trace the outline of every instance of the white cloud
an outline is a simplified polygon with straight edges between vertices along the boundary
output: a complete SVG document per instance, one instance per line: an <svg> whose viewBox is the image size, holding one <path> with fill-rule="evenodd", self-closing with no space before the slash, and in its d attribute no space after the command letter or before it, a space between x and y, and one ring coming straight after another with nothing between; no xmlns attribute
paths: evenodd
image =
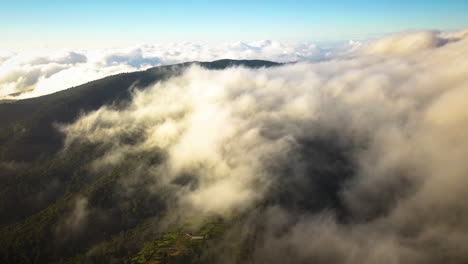
<svg viewBox="0 0 468 264"><path fill-rule="evenodd" d="M448 43L465 38L468 33L465 29L464 31L452 32L427 31L411 32L407 32L390 35L373 41L370 41L365 45L364 52L368 54L379 55L403 55L440 47Z"/></svg>
<svg viewBox="0 0 468 264"><path fill-rule="evenodd" d="M456 32L442 32L432 31L410 32L392 35L379 39L362 42L350 41L341 45L325 46L319 46L312 43L285 43L267 40L262 41L229 43L214 45L187 42L169 43L159 43L152 45L143 45L119 49L94 49L47 51L38 52L4 51L0 54L0 99L18 99L34 97L51 93L75 86L113 74L142 70L150 67L192 61L211 61L219 59L261 59L279 62L308 61L318 61L355 56L362 53L372 55L402 55L437 48L446 44L466 37L467 30Z"/></svg>
<svg viewBox="0 0 468 264"><path fill-rule="evenodd" d="M219 59L262 59L280 62L311 60L320 60L330 56L326 51L310 43L282 43L275 41L259 41L248 43L240 42L217 45L211 45L186 42L136 46L122 49L78 50L65 50L53 52L6 52L0 55L0 98L18 99L34 97L51 93L78 85L113 74L142 70L150 67L192 61L211 61Z"/></svg>

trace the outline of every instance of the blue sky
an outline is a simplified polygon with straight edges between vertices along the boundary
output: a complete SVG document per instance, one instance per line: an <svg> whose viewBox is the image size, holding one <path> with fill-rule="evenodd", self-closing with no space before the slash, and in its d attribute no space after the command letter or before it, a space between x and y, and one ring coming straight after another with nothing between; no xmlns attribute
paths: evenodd
<svg viewBox="0 0 468 264"><path fill-rule="evenodd" d="M120 46L163 41L186 41L219 42L244 40L273 39L283 41L329 41L366 38L399 31L427 29L452 30L468 27L468 0L413 0L373 1L367 0L353 1L349 0L303 1L240 1L156 1L105 1L83 1L0 0L0 47L42 47L53 46L57 47Z"/></svg>

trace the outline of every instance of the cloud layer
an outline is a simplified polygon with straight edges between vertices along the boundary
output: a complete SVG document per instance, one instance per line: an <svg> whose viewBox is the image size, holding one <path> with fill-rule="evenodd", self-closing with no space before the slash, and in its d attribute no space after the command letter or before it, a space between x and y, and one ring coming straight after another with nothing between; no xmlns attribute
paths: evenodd
<svg viewBox="0 0 468 264"><path fill-rule="evenodd" d="M405 54L420 50L435 48L464 37L467 30L451 33L433 31L411 32L392 35L380 39L361 42L351 41L347 43L331 45L316 45L312 43L284 43L269 40L250 42L239 42L216 45L201 44L186 42L136 46L122 49L78 50L63 50L50 52L6 52L0 53L0 99L21 99L44 95L72 87L113 74L142 70L150 67L192 61L211 61L219 59L261 59L279 62L310 61L320 61L353 56L356 52L374 55L392 55Z"/></svg>
<svg viewBox="0 0 468 264"><path fill-rule="evenodd" d="M156 192L163 186L173 188L173 209L183 214L192 211L221 214L227 217L234 212L244 216L230 231L227 248L238 242L239 248L250 247L254 261L260 263L461 263L468 261L468 205L465 201L468 182L468 141L465 134L468 129L468 38L466 32L449 33L419 32L388 37L362 44L346 56L316 63L300 63L265 69L232 68L220 71L212 71L193 66L182 75L135 92L130 105L122 110L108 105L83 116L77 122L61 127L67 138L67 146L78 139L106 145L108 151L91 165L97 170L113 166L134 153L145 151L163 151L168 157L161 165L142 165L140 171L128 177L137 178L139 173L154 176L158 183L150 187ZM173 184L183 175L190 177L186 184ZM224 263L239 261L225 255ZM120 61L124 55L118 55L110 61Z"/></svg>
<svg viewBox="0 0 468 264"><path fill-rule="evenodd" d="M319 60L331 55L328 49L320 48L310 43L282 43L270 40L246 43L240 42L215 45L199 44L186 42L178 43L162 43L154 45L144 45L121 49L93 50L65 50L46 53L22 52L0 54L0 98L16 99L33 97L47 94L78 85L113 74L141 70L154 66L179 63L190 61L211 61L219 59L262 59L280 62L284 62L308 60Z"/></svg>

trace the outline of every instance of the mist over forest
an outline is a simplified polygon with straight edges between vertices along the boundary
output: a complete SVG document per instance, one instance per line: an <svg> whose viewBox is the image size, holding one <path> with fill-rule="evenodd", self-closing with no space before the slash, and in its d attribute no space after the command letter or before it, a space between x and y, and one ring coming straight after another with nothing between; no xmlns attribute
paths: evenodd
<svg viewBox="0 0 468 264"><path fill-rule="evenodd" d="M359 42L349 42L335 48L322 48L308 44L287 45L277 42L242 43L217 49L190 45L193 55L158 47L137 48L127 53L68 52L43 58L11 54L0 58L0 141L0 263L374 263L467 263L468 256L468 205L466 201L468 140L465 132L468 128L468 30L458 31L419 31L398 33ZM62 77L71 82L64 86L49 84L62 82ZM68 77L78 74L81 84Z"/></svg>

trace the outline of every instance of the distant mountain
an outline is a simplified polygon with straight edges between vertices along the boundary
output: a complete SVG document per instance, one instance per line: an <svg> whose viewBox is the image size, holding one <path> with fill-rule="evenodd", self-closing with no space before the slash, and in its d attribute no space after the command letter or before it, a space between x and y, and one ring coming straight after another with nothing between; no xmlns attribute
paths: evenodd
<svg viewBox="0 0 468 264"><path fill-rule="evenodd" d="M69 263L106 263L139 264L172 263L187 264L204 263L254 263L254 249L267 233L264 222L274 223L279 209L293 212L291 216L300 217L309 213L331 210L340 219L346 222L346 211L339 197L342 184L353 174L353 167L345 145L341 146L334 136L328 134L314 138L297 138L294 153L293 163L273 162L272 168L279 177L262 199L249 211L233 212L228 218L212 213L191 215L181 220L174 216L186 209L176 202L181 190L196 190L198 182L196 170L179 172L166 183L168 151L156 147L149 150L136 148L117 163L94 169L92 164L106 155L113 145L93 142L86 139L74 141L64 149L64 135L57 129L56 124L72 123L84 113L96 110L105 105L118 109L129 105L133 87L143 89L153 83L179 75L191 65L197 64L205 68L216 70L234 66L257 68L282 65L274 62L255 60L221 60L212 62L195 62L151 68L145 71L118 74L45 96L17 101L7 101L0 104L0 263L10 264ZM137 132L122 140L131 148L144 136ZM294 218L278 218L285 224L294 226ZM265 137L275 137L266 130ZM253 183L263 187L264 182ZM150 168L157 170L148 174ZM277 229L282 232L282 224Z"/></svg>

